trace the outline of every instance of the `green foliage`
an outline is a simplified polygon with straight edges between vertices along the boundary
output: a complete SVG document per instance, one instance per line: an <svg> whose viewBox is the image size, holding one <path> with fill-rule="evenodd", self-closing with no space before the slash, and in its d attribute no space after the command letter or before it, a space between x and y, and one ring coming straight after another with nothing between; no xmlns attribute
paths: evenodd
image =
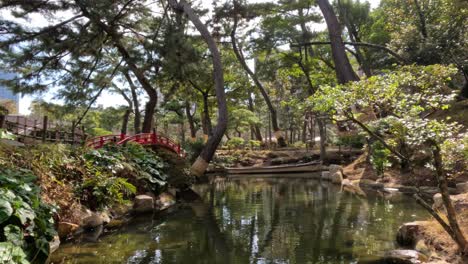
<svg viewBox="0 0 468 264"><path fill-rule="evenodd" d="M298 142L294 142L292 145L292 147L297 148L304 148L306 147L306 143L305 143L301 141L296 141Z"/></svg>
<svg viewBox="0 0 468 264"><path fill-rule="evenodd" d="M110 135L114 133L111 131L106 130L102 128L96 127L94 128L92 128L90 132L93 136L99 136Z"/></svg>
<svg viewBox="0 0 468 264"><path fill-rule="evenodd" d="M4 129L0 129L0 139L4 139L15 140L16 138L17 137L13 134L12 134Z"/></svg>
<svg viewBox="0 0 468 264"><path fill-rule="evenodd" d="M389 167L391 164L389 160L390 154L391 154L389 150L383 146L381 142L375 142L371 144L371 148L372 150L370 156L370 161L373 167L377 173L379 175L383 175L385 168Z"/></svg>
<svg viewBox="0 0 468 264"><path fill-rule="evenodd" d="M152 151L138 144L129 143L124 146L108 145L98 150L90 150L84 156L86 163L87 170L90 175L80 188L81 192L92 196L98 199L87 199L98 203L95 205L100 207L109 205L115 202L123 202L125 197L131 196L137 191L133 183L143 188L157 192L161 190L166 185L168 177L167 172L167 164Z"/></svg>
<svg viewBox="0 0 468 264"><path fill-rule="evenodd" d="M238 148L244 145L245 144L245 140L242 138L238 137L234 137L230 139L229 139L226 144L229 148Z"/></svg>
<svg viewBox="0 0 468 264"><path fill-rule="evenodd" d="M259 148L261 146L262 142L257 140L249 140L249 145L253 148L251 149L255 148Z"/></svg>
<svg viewBox="0 0 468 264"><path fill-rule="evenodd" d="M44 262L49 254L49 243L56 233L55 233L52 216L55 210L52 206L44 204L40 198L40 189L36 184L36 178L31 171L22 169L13 170L1 168L0 175L0 263L28 263L28 260L33 261Z"/></svg>
<svg viewBox="0 0 468 264"><path fill-rule="evenodd" d="M454 67L440 65L420 66L411 65L403 67L387 74L376 76L357 82L352 82L345 85L321 87L319 92L308 100L311 105L315 110L332 114L334 119L344 121L352 121L376 140L382 144L386 143L386 149L407 162L419 156L426 156L427 146L435 144L441 145L446 141L457 137L461 129L460 125L447 119L443 120L431 119L429 113L448 109L457 94L448 86L452 75L457 72ZM379 152L376 158L376 167L381 171L385 164L385 157L388 153ZM377 115L379 119L371 118L372 114Z"/></svg>
<svg viewBox="0 0 468 264"><path fill-rule="evenodd" d="M91 203L93 209L102 209L102 207L114 204L115 203L122 203L126 200L124 198L136 194L136 187L130 183L124 178L112 176L104 174L97 170L89 179L86 179L78 189L82 199L86 200Z"/></svg>
<svg viewBox="0 0 468 264"><path fill-rule="evenodd" d="M357 134L350 134L338 135L336 139L335 144L339 146L345 146L360 149L364 146L365 142L365 137L364 135L360 133L355 133Z"/></svg>
<svg viewBox="0 0 468 264"><path fill-rule="evenodd" d="M194 141L186 141L183 147L187 154L187 156L188 160L192 163L195 161L202 151L205 145L203 139L198 138Z"/></svg>

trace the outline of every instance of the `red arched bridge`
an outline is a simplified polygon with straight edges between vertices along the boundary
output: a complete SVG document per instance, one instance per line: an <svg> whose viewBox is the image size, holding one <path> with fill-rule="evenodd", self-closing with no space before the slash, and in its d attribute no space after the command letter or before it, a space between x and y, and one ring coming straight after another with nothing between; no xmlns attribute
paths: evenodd
<svg viewBox="0 0 468 264"><path fill-rule="evenodd" d="M137 135L129 136L124 134L116 135L108 135L95 137L90 139L86 141L86 146L96 149L100 148L109 143L114 143L118 145L121 145L128 142L134 142L143 145L156 146L164 148L170 151L175 153L181 157L185 157L186 155L185 151L181 147L181 145L177 143L166 137L159 135L155 133L142 133Z"/></svg>

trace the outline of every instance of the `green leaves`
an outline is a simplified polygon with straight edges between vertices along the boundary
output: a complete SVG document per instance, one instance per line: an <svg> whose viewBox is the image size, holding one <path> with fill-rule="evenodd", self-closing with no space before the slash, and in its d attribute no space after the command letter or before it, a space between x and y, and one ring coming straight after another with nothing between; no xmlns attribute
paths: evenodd
<svg viewBox="0 0 468 264"><path fill-rule="evenodd" d="M0 200L0 224L1 224L7 220L12 215L13 211L13 210L10 203L8 201L1 199Z"/></svg>
<svg viewBox="0 0 468 264"><path fill-rule="evenodd" d="M28 263L27 258L46 259L48 255L48 244L55 234L52 217L53 207L45 204L40 201L40 189L35 182L36 177L29 171L22 169L14 170L1 168L0 173L0 253L0 263Z"/></svg>
<svg viewBox="0 0 468 264"><path fill-rule="evenodd" d="M29 264L29 262L26 255L21 247L15 245L9 242L0 242L0 263L6 263L25 264Z"/></svg>

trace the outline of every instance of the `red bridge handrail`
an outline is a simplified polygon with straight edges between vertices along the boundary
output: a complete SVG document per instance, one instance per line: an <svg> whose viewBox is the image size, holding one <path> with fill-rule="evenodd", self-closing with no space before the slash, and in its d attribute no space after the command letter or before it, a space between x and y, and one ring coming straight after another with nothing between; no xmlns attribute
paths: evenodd
<svg viewBox="0 0 468 264"><path fill-rule="evenodd" d="M164 136L159 135L155 133L143 133L131 136L128 136L124 134L118 135L109 135L97 137L91 139L86 142L87 147L92 147L96 149L102 147L106 144L112 142L116 143L117 145L121 145L127 142L133 142L137 143L141 145L149 145L160 146L165 148L177 154L182 157L186 157L186 154L179 144L168 138Z"/></svg>

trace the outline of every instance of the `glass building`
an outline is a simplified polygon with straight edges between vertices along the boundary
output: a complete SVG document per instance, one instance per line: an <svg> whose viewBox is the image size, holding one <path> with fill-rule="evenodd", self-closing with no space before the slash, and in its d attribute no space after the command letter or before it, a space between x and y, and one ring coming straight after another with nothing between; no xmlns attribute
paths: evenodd
<svg viewBox="0 0 468 264"><path fill-rule="evenodd" d="M17 114L19 111L19 94L15 94L8 88L0 84L0 103L3 101L13 101L15 105L16 111L13 113L9 113L12 114ZM11 73L8 73L0 72L0 79L12 79L15 75Z"/></svg>

